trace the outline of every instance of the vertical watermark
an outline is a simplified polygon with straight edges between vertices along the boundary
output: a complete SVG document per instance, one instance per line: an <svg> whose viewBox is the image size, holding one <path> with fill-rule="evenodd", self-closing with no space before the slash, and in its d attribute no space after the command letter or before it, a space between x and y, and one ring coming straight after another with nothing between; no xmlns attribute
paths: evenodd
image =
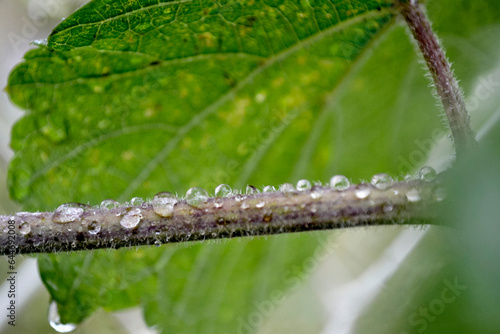
<svg viewBox="0 0 500 334"><path fill-rule="evenodd" d="M6 315L8 324L12 326L16 326L16 284L17 280L16 263L15 255L16 255L17 244L16 223L12 218L8 220L7 229L7 240L4 246L8 250L7 255L8 268L6 280L8 284L7 297L8 301L8 305L6 309Z"/></svg>

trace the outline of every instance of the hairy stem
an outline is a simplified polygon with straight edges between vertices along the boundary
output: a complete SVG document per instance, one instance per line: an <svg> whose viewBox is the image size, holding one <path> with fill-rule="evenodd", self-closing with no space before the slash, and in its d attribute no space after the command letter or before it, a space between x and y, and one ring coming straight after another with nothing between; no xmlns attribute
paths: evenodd
<svg viewBox="0 0 500 334"><path fill-rule="evenodd" d="M454 76L444 53L435 35L425 14L419 6L417 0L401 0L399 8L401 13L408 25L416 41L425 60L433 79L438 94L441 99L444 109L448 119L455 145L457 157L461 155L470 148L476 146L475 136L470 127L470 118L467 112L465 103L457 81Z"/></svg>
<svg viewBox="0 0 500 334"><path fill-rule="evenodd" d="M246 236L267 235L281 233L371 225L429 223L433 217L429 208L430 203L434 202L436 184L418 181L395 182L389 189L382 190L367 184L354 185L343 191L334 190L329 187L315 186L311 189L300 191L261 193L250 195L237 195L225 198L209 198L205 201L194 206L181 199L166 217L157 214L158 210L149 202L136 206L124 206L111 209L104 209L88 207L80 212L74 220L67 223L57 223L62 217L56 218L57 212L26 213L18 213L13 216L0 216L0 237L2 254L55 252L101 248L117 248L126 246L145 245ZM136 226L130 227L130 222L137 222Z"/></svg>

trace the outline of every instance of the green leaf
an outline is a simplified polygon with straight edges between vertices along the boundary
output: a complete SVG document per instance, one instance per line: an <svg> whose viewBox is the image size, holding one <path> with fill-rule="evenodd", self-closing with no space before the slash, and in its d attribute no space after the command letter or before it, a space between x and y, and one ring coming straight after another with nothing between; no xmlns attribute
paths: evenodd
<svg viewBox="0 0 500 334"><path fill-rule="evenodd" d="M133 196L151 197L160 190L184 192L193 185L211 189L222 182L236 187L294 182L301 178L325 181L333 174L343 173L356 180L383 171L397 175L416 167L409 153L419 149L417 141L428 138L434 129L442 129L432 96L411 43L388 9L393 1L238 1L154 2L143 1L93 1L65 20L49 37L47 46L31 50L10 76L8 89L11 99L29 112L14 127L12 142L16 155L11 163L9 178L11 195L31 210L52 209L60 203L74 201L95 204L108 197L126 201ZM284 295L303 279L304 264L311 262L321 234L307 234L238 240L215 243L52 255L39 258L42 278L59 308L63 322L79 322L99 307L112 310L143 304L148 325L157 325L165 332L233 332L278 291Z"/></svg>

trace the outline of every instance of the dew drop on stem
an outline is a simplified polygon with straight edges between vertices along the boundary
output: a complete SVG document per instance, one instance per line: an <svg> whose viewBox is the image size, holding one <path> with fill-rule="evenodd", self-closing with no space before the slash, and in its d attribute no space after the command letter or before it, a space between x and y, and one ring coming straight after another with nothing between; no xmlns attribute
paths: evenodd
<svg viewBox="0 0 500 334"><path fill-rule="evenodd" d="M302 191L306 190L311 189L312 185L310 181L305 179L302 179L298 181L296 186L297 190Z"/></svg>
<svg viewBox="0 0 500 334"><path fill-rule="evenodd" d="M155 213L162 217L169 217L173 215L174 207L178 202L178 200L176 196L169 192L160 192L153 197L152 203L153 209Z"/></svg>
<svg viewBox="0 0 500 334"><path fill-rule="evenodd" d="M230 197L232 194L232 189L229 185L225 184L219 184L215 189L215 196L218 197Z"/></svg>
<svg viewBox="0 0 500 334"><path fill-rule="evenodd" d="M420 180L428 182L432 181L436 178L437 174L437 173L433 168L428 166L425 166L421 168L418 173L418 176Z"/></svg>
<svg viewBox="0 0 500 334"><path fill-rule="evenodd" d="M393 178L389 175L385 173L381 173L379 174L375 174L372 178L370 183L376 188L380 190L385 190L391 188L394 182Z"/></svg>
<svg viewBox="0 0 500 334"><path fill-rule="evenodd" d="M117 208L120 204L116 201L111 199L106 199L101 202L100 207L101 210L109 210Z"/></svg>
<svg viewBox="0 0 500 334"><path fill-rule="evenodd" d="M84 209L85 205L78 203L67 203L58 207L55 211L53 215L52 220L57 223L68 223L73 222L81 218L82 214L84 213Z"/></svg>
<svg viewBox="0 0 500 334"><path fill-rule="evenodd" d="M350 187L350 182L346 176L342 175L334 175L330 180L330 186L332 189L340 191L345 190Z"/></svg>
<svg viewBox="0 0 500 334"><path fill-rule="evenodd" d="M208 198L208 194L206 190L200 187L192 187L187 191L186 196L186 200L189 205L196 206L202 203L203 203L207 202Z"/></svg>
<svg viewBox="0 0 500 334"><path fill-rule="evenodd" d="M128 229L132 229L136 227L142 219L143 218L141 210L138 208L130 208L127 213L121 218L120 223L124 228Z"/></svg>

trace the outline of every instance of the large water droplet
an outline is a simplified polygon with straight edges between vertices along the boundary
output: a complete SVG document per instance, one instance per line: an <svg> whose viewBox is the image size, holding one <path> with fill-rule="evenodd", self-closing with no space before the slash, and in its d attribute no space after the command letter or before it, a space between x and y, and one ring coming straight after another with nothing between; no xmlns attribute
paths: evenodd
<svg viewBox="0 0 500 334"><path fill-rule="evenodd" d="M29 223L25 222L21 219L19 217L20 222L19 227L19 231L21 235L26 235L31 232L31 227Z"/></svg>
<svg viewBox="0 0 500 334"><path fill-rule="evenodd" d="M67 203L58 207L54 212L52 220L57 223L68 223L73 222L80 218L83 214L85 205L78 203Z"/></svg>
<svg viewBox="0 0 500 334"><path fill-rule="evenodd" d="M253 195L259 192L255 186L251 185L247 185L246 190L246 195Z"/></svg>
<svg viewBox="0 0 500 334"><path fill-rule="evenodd" d="M296 185L297 190L302 191L306 190L311 189L312 185L310 181L305 179L302 179L297 182L297 187Z"/></svg>
<svg viewBox="0 0 500 334"><path fill-rule="evenodd" d="M228 197L232 195L232 189L229 185L225 184L221 184L217 186L215 190L215 196L218 197Z"/></svg>
<svg viewBox="0 0 500 334"><path fill-rule="evenodd" d="M103 210L110 210L119 207L120 204L116 201L111 199L106 199L108 200L103 200L100 205L100 209Z"/></svg>
<svg viewBox="0 0 500 334"><path fill-rule="evenodd" d="M355 196L359 199L364 199L369 197L371 193L371 192L370 188L366 187L362 187L358 189L356 189L355 194Z"/></svg>
<svg viewBox="0 0 500 334"><path fill-rule="evenodd" d="M418 190L414 188L409 190L406 193L407 200L410 202L417 202L421 200L420 194Z"/></svg>
<svg viewBox="0 0 500 334"><path fill-rule="evenodd" d="M186 196L186 200L189 205L197 206L198 204L202 203L207 202L208 198L208 194L206 190L200 187L192 187L187 191Z"/></svg>
<svg viewBox="0 0 500 334"><path fill-rule="evenodd" d="M88 227L88 231L89 233L94 235L100 232L101 228L101 226L99 222L97 221L93 221L89 223Z"/></svg>
<svg viewBox="0 0 500 334"><path fill-rule="evenodd" d="M140 206L144 203L144 199L143 199L140 197L135 197L133 198L132 198L130 202L132 206Z"/></svg>
<svg viewBox="0 0 500 334"><path fill-rule="evenodd" d="M419 177L420 180L429 182L434 180L436 178L437 174L437 173L432 167L428 166L425 166L421 168L418 173Z"/></svg>
<svg viewBox="0 0 500 334"><path fill-rule="evenodd" d="M263 189L263 193L265 193L276 192L276 188L274 186L268 185L269 186L265 186Z"/></svg>
<svg viewBox="0 0 500 334"><path fill-rule="evenodd" d="M128 210L128 212L121 218L120 223L124 228L131 229L136 228L139 223L143 217L142 214L141 210L138 208L132 208Z"/></svg>
<svg viewBox="0 0 500 334"><path fill-rule="evenodd" d="M334 175L330 180L330 187L335 190L340 190L338 191L344 190L350 187L350 182L347 177L346 177L343 175Z"/></svg>
<svg viewBox="0 0 500 334"><path fill-rule="evenodd" d="M169 192L160 192L153 197L152 203L153 209L155 213L162 217L169 217L173 215L174 206L179 202L176 196Z"/></svg>
<svg viewBox="0 0 500 334"><path fill-rule="evenodd" d="M390 189L388 188L392 187L394 181L392 177L389 175L385 173L379 173L381 174L376 174L372 177L371 182L372 185L378 189L383 190Z"/></svg>
<svg viewBox="0 0 500 334"><path fill-rule="evenodd" d="M292 192L296 190L294 186L290 183L285 183L281 185L279 189L282 192Z"/></svg>
<svg viewBox="0 0 500 334"><path fill-rule="evenodd" d="M48 315L48 319L51 327L56 331L60 333L67 333L72 331L76 329L76 325L71 323L63 324L60 320L60 316L58 312L58 307L56 302L52 301L49 306Z"/></svg>

